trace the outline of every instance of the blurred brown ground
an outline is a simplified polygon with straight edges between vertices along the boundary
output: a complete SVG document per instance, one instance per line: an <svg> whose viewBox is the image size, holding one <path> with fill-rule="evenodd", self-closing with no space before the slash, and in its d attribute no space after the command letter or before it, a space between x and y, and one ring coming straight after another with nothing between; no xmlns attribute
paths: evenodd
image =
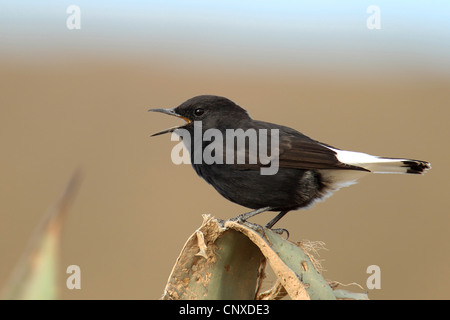
<svg viewBox="0 0 450 320"><path fill-rule="evenodd" d="M400 72L350 75L306 72L281 72L223 66L213 70L200 65L178 64L163 58L151 61L93 58L51 62L27 63L11 60L0 60L0 169L0 288L4 285L26 244L30 235L47 208L57 197L73 171L80 166L84 175L81 188L69 213L62 244L61 293L63 299L154 299L160 297L171 269L186 239L202 223L201 214L209 213L224 220L247 210L224 199L194 173L190 166L171 164L170 151L175 144L168 135L150 138L150 134L181 122L176 119L145 112L150 107L172 107L197 94L214 94L226 96L246 108L255 119L267 120L293 127L314 138L340 148L385 156L407 157L430 161L434 168L424 176L374 175L361 180L357 185L344 189L307 211L290 212L278 225L289 229L293 241L304 239L325 241L328 251L320 251L326 278L344 283L356 282L366 287L366 267L375 264L381 267L381 290L370 290L369 297L373 299L449 299L450 274L448 193L450 180L449 157L450 78L423 70L408 69ZM71 264L80 265L82 273L82 289L76 292L65 289L65 268ZM274 214L266 213L253 220L260 223L268 221Z"/></svg>

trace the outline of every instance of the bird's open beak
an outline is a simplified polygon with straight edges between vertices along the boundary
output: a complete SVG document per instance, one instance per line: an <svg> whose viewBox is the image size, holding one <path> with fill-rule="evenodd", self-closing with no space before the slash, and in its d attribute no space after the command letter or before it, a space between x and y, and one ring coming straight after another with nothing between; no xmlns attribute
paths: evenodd
<svg viewBox="0 0 450 320"><path fill-rule="evenodd" d="M178 114L172 109L166 109L160 108L162 109L149 109L148 111L154 112L158 112L181 118L187 122L187 124L190 124L192 121L185 117ZM186 124L185 125L177 126L173 127L151 135L151 136L155 136L171 132L175 131L176 129L184 127Z"/></svg>

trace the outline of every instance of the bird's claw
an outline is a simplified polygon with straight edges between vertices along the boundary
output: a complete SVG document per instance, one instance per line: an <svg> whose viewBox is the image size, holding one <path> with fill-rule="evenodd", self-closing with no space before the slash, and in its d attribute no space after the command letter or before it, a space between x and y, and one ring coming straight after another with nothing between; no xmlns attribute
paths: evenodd
<svg viewBox="0 0 450 320"><path fill-rule="evenodd" d="M281 236L282 235L284 234L282 233L286 233L286 237L285 239L286 241L289 237L289 233L287 229L281 228L276 228L274 229L269 229L272 231Z"/></svg>
<svg viewBox="0 0 450 320"><path fill-rule="evenodd" d="M263 227L260 225L254 223L246 222L248 221L243 221L242 224L257 232L261 231L260 232L262 237L263 236L264 237L265 236L265 232Z"/></svg>
<svg viewBox="0 0 450 320"><path fill-rule="evenodd" d="M265 235L264 228L260 225L253 223L251 223L243 219L239 216L238 216L228 220L228 221L232 221L243 225L257 232L260 232L262 235L263 236Z"/></svg>

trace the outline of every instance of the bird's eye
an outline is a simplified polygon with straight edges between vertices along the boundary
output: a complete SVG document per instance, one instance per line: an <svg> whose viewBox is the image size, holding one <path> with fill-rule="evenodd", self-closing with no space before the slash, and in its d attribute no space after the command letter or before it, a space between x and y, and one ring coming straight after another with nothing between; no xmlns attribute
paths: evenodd
<svg viewBox="0 0 450 320"><path fill-rule="evenodd" d="M194 115L199 117L200 116L204 114L204 109L202 108L198 108L194 110Z"/></svg>

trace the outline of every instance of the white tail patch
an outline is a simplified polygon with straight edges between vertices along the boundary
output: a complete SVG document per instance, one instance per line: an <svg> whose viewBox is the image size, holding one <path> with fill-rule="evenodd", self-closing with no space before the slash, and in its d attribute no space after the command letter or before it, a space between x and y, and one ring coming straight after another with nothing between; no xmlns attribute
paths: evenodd
<svg viewBox="0 0 450 320"><path fill-rule="evenodd" d="M379 157L371 155L365 153L341 150L340 150L329 147L328 148L334 151L338 160L343 163L364 168L374 173L401 173L399 174L408 173L423 173L430 169L431 167L429 163L424 161L408 159Z"/></svg>
<svg viewBox="0 0 450 320"><path fill-rule="evenodd" d="M395 173L406 174L404 173L419 174L424 173L431 168L430 163L424 161L408 159L390 158L381 157L370 155L365 153L341 150L323 145L336 153L336 158L342 163L366 169L374 173ZM322 196L317 201L323 200L342 187L346 187L356 183L358 179L369 173L368 171L345 169L322 169L317 171L321 174L325 187L322 191Z"/></svg>

